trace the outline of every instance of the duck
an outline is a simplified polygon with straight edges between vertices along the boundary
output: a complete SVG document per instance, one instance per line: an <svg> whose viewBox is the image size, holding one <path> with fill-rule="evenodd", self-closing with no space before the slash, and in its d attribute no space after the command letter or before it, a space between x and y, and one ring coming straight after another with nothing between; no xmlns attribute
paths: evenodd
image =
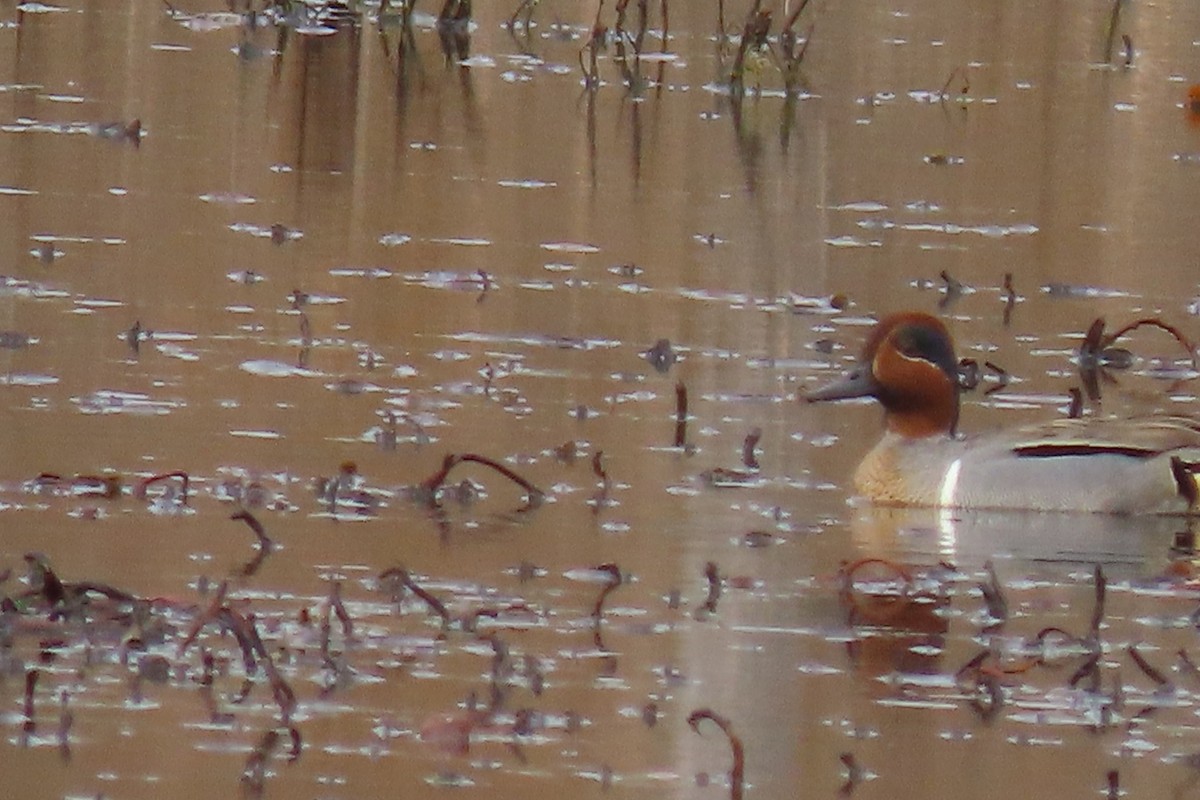
<svg viewBox="0 0 1200 800"><path fill-rule="evenodd" d="M884 316L870 331L855 367L839 381L808 392L804 397L810 403L872 397L884 407L884 434L856 468L854 483L857 493L873 504L958 509L1200 516L1200 422L1183 416L1095 417L1074 418L972 436L959 435L960 394L959 364L950 332L941 320L925 312L907 311Z"/></svg>

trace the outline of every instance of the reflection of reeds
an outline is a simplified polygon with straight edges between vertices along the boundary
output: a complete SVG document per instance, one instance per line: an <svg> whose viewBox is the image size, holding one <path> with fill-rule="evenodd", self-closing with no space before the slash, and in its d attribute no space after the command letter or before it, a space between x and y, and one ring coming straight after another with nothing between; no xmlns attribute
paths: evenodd
<svg viewBox="0 0 1200 800"><path fill-rule="evenodd" d="M1120 21L1120 13L1125 0L1114 0L1106 28L1104 48L1104 59L1107 63L1112 61L1114 48Z"/></svg>
<svg viewBox="0 0 1200 800"><path fill-rule="evenodd" d="M598 53L606 47L608 30L602 23L603 0L598 3L595 19L587 40L579 54L580 65L584 76L585 89L593 90L598 88L600 83L598 63ZM585 66L584 57L585 52L587 56L587 62Z"/></svg>
<svg viewBox="0 0 1200 800"><path fill-rule="evenodd" d="M953 673L956 685L971 698L971 705L984 721L991 721L1006 702L1004 682L1013 676L1025 674L1037 668L1053 666L1055 652L1065 653L1072 658L1083 656L1082 660L1067 680L1067 685L1095 696L1100 703L1102 726L1120 702L1120 683L1113 697L1102 697L1102 675L1101 658L1105 651L1101 636L1102 623L1104 618L1107 581L1101 566L1096 564L1093 577L1094 601L1088 632L1080 637L1054 626L1043 628L1025 641L1020 650L1027 655L1014 659L997 652L993 641ZM1003 597L1003 590L989 561L987 568L988 582L980 586L991 617L1007 616L1007 603ZM1125 648L1131 659L1140 670L1161 688L1171 683L1160 670L1149 664L1133 644Z"/></svg>
<svg viewBox="0 0 1200 800"><path fill-rule="evenodd" d="M506 24L510 32L516 27L517 19L523 16L523 27L527 32L530 28L533 11L539 0L521 0Z"/></svg>
<svg viewBox="0 0 1200 800"><path fill-rule="evenodd" d="M796 34L795 26L801 14L808 5L809 0L801 0L785 22L779 37L779 54L780 70L783 76L786 91L791 96L802 81L800 68L813 35L815 24L810 24L802 40Z"/></svg>
<svg viewBox="0 0 1200 800"><path fill-rule="evenodd" d="M745 19L739 44L729 74L728 80L731 93L736 96L744 94L747 60L751 52L757 52L766 45L771 21L771 11L761 9L761 0L756 0Z"/></svg>
<svg viewBox="0 0 1200 800"><path fill-rule="evenodd" d="M630 22L629 15L630 0L616 0L611 28L604 23L604 0L599 0L593 24L588 37L578 55L579 62L586 90L595 90L600 84L598 61L599 53L612 43L615 63L620 71L623 84L634 94L641 92L648 82L641 70L641 60L650 26L651 16L649 0L636 0L636 21ZM663 46L666 47L669 33L669 9L668 0L660 0L659 9ZM508 23L511 30L517 16L526 7L523 1L517 12ZM526 27L529 22L526 14Z"/></svg>
<svg viewBox="0 0 1200 800"><path fill-rule="evenodd" d="M796 32L796 24L810 0L802 0L786 19L780 31L777 43L773 45L769 37L773 19L771 9L761 9L761 0L756 0L745 18L736 51L726 76L730 92L736 99L745 93L747 75L757 75L761 81L761 71L765 63L769 63L780 73L787 96L793 96L805 85L801 68L816 25L810 24L802 39ZM718 6L719 40L723 48L727 40L725 29L723 3Z"/></svg>
<svg viewBox="0 0 1200 800"><path fill-rule="evenodd" d="M449 61L457 59L460 63L470 57L470 31L469 26L472 9L471 0L445 0L437 19L437 30L444 57Z"/></svg>

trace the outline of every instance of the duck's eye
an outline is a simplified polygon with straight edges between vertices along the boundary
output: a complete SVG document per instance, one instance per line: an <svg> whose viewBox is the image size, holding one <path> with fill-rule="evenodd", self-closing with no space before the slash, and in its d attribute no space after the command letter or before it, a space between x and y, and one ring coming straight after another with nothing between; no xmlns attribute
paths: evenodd
<svg viewBox="0 0 1200 800"><path fill-rule="evenodd" d="M953 347L944 335L935 330L919 326L907 326L897 330L892 339L893 346L906 358L923 360L936 367L957 383L958 379L958 364L953 352Z"/></svg>
<svg viewBox="0 0 1200 800"><path fill-rule="evenodd" d="M945 348L941 344L941 338L935 332L916 327L906 327L897 331L894 338L894 344L897 350L905 356L911 358L918 358L936 362L941 350Z"/></svg>

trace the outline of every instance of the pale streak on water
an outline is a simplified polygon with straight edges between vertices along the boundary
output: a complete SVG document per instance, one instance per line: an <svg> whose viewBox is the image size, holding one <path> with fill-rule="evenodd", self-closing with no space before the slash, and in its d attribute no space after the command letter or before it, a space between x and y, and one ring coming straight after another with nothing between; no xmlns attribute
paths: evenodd
<svg viewBox="0 0 1200 800"><path fill-rule="evenodd" d="M941 310L966 356L1001 365L1012 378L1001 393L967 395L962 425L976 430L1060 415L1078 378L1070 356L1092 319L1161 315L1196 337L1200 129L1187 109L1200 12L1190 4L1123 4L1118 29L1135 47L1131 66L1105 62L1111 4L913 2L812 4L798 27L814 26L802 97L785 101L771 67L737 108L718 90L715 2L672 3L669 42L652 16L643 92L628 93L608 51L596 93L583 91L577 56L593 20L594 4L541 2L528 37L502 29L516 3L478 3L468 65L447 64L428 24L400 67L397 29L304 27L305 35L245 30L224 8L75 0L0 8L0 342L0 566L14 568L3 592L18 596L25 552L41 551L67 580L94 580L186 607L222 578L253 613L299 699L300 759L266 761L265 794L280 797L724 797L728 753L715 728L688 729L688 714L706 706L728 718L745 742L750 797L832 796L845 781L844 752L861 768L854 796L948 798L1102 796L1112 769L1130 795L1186 793L1196 779L1198 683L1175 653L1196 650L1194 593L1164 580L1177 521L875 511L847 504L849 474L879 430L872 406L811 408L795 395L845 368L872 318L898 308ZM242 660L233 639L211 628L181 657L175 639L151 649L170 663L167 682L133 684L136 660L118 663L124 629L59 630L23 616L0 683L0 774L11 797L207 798L234 795L248 755L279 716L264 680L238 705ZM1083 656L1061 641L1043 666L997 679L1002 705L985 720L986 692L965 692L953 675L991 640L1010 668L1041 628L1088 632L1096 562L1109 575L1099 692L1066 685ZM1138 360L1104 389L1104 411L1153 406L1193 412L1195 388L1168 379L1188 366L1167 336L1143 330L1127 343ZM521 513L521 491L484 468L459 467L469 482L439 521L409 497L448 452L493 456L549 492L542 507ZM510 653L503 713L474 729L469 756L453 756L418 738L420 729L487 698L495 641ZM919 602L886 605L906 589L886 570L860 582L885 605L873 623L851 618L836 575L841 563L875 556L908 565ZM155 484L146 497L98 498L94 481L48 489L38 474L143 476L176 470L190 473L192 500L182 508L177 480ZM338 682L300 610L320 616L332 580L340 580L356 633L332 629ZM400 563L458 619L447 633L412 594L396 608L374 577ZM24 671L54 639L63 640L34 693L37 733L22 740ZM1007 591L1010 620L993 639L980 591L989 557ZM255 538L231 513L248 491L276 548L249 577ZM197 685L201 646L218 655L220 722L211 721ZM598 640L591 612L611 561L629 578L607 599ZM687 448L675 448L675 382L689 389ZM314 488L353 460L335 508ZM760 427L759 472L743 476L743 439ZM667 338L677 359L661 374L641 355ZM714 612L705 612L707 561L726 579ZM1159 688L1128 654L1130 644L1172 682ZM72 713L69 762L59 749L62 695ZM468 633L460 620L480 609L509 609ZM1011 271L1016 298L1006 325L1003 275ZM136 148L119 133L135 117L145 133ZM521 711L536 711L527 735L512 734ZM750 4L726 2L731 27ZM602 450L607 490L590 462ZM947 298L943 270L963 289Z"/></svg>

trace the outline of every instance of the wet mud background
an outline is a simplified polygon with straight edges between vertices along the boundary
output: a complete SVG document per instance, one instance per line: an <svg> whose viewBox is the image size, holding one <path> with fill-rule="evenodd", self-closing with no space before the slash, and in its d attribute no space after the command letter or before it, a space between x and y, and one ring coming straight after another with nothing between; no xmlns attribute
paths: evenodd
<svg viewBox="0 0 1200 800"><path fill-rule="evenodd" d="M964 401L964 431L1064 416L1077 389L1086 413L1196 409L1196 366L1170 334L1145 326L1122 339L1119 363L1081 372L1077 353L1090 324L1157 317L1196 338L1200 129L1189 99L1200 41L1200 8L1188 3L811 2L788 29L792 7L710 2L629 5L570 2L476 3L469 20L438 24L436 8L356 7L266 8L58 1L0 4L0 591L0 774L11 797L822 797L1187 796L1200 790L1200 653L1188 523L1180 520L876 510L849 503L852 468L880 431L877 407L807 407L797 396L844 370L877 316L908 307L942 313L981 380ZM738 768L716 716L745 752Z"/></svg>

